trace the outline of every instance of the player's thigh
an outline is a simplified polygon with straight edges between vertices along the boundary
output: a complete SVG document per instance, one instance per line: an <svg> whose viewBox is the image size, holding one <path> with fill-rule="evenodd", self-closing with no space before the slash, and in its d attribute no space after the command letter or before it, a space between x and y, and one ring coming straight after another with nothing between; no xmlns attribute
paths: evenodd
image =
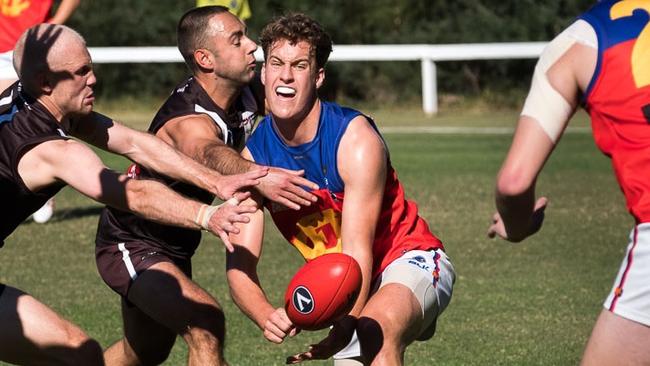
<svg viewBox="0 0 650 366"><path fill-rule="evenodd" d="M607 310L603 310L598 319L587 344L581 365L585 366L606 365L650 365L650 327L646 325L630 320L626 319Z"/></svg>
<svg viewBox="0 0 650 366"><path fill-rule="evenodd" d="M190 279L186 273L175 264L170 262L160 262L151 266L140 274L130 287L127 300L153 319L180 334L192 327L222 327L224 322L224 316L217 301L212 296Z"/></svg>
<svg viewBox="0 0 650 366"><path fill-rule="evenodd" d="M101 349L98 343L87 336L79 327L64 319L51 309L31 296L15 288L6 286L0 295L0 349L0 359L14 363L27 364L50 364L63 362L74 363L74 359L86 364L98 364L101 360Z"/></svg>

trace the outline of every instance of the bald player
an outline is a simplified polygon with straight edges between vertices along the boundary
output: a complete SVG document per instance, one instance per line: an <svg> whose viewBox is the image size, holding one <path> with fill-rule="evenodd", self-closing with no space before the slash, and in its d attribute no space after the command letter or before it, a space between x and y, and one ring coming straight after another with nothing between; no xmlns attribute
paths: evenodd
<svg viewBox="0 0 650 366"><path fill-rule="evenodd" d="M97 201L139 214L152 220L197 230L206 229L226 239L229 232L237 232L232 223L249 221L243 214L251 211L248 207L235 205L234 192L244 186L252 185L267 171L263 168L238 176L223 176L196 163L153 136L130 129L92 111L94 101L93 88L96 81L90 57L82 37L70 28L59 25L39 25L28 30L19 40L14 56L14 64L21 80L0 95L0 201L3 205L0 223L0 246L24 219L67 184L81 193ZM18 289L0 284L0 360L18 364L103 365L101 347L80 329L31 296ZM120 154L149 168L209 191L224 199L231 199L230 204L218 207L186 199L157 182L149 180L135 180L106 168L92 150L68 136L73 136L106 150Z"/></svg>
<svg viewBox="0 0 650 366"><path fill-rule="evenodd" d="M635 220L628 247L617 277L594 328L583 357L582 365L650 365L650 62L650 1L608 0L597 3L551 42L541 56L535 70L531 88L518 124L511 148L497 177L496 198L497 211L488 233L516 243L537 232L542 226L547 197L535 198L536 178L553 150L578 104L583 104L591 118L594 138L601 151L612 159L612 164L630 212Z"/></svg>

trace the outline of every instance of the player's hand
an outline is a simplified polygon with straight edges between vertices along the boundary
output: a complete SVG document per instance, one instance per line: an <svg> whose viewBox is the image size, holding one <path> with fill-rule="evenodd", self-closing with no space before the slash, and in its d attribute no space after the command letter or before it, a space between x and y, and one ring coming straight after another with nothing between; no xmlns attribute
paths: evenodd
<svg viewBox="0 0 650 366"><path fill-rule="evenodd" d="M304 187L313 190L319 189L319 186L303 177L304 171L302 170L298 171L271 167L268 174L260 179L260 184L256 188L263 196L272 201L278 203L295 210L299 210L301 206L308 206L317 201L317 197L303 188Z"/></svg>
<svg viewBox="0 0 650 366"><path fill-rule="evenodd" d="M549 200L545 197L541 197L536 202L526 231L515 237L508 235L502 218L499 213L495 213L492 219L492 223L488 230L487 234L489 238L493 238L497 236L505 240L513 242L519 242L532 235L541 229L545 216L545 210Z"/></svg>
<svg viewBox="0 0 650 366"><path fill-rule="evenodd" d="M325 338L317 344L310 345L308 351L291 356L286 359L286 364L296 364L304 361L328 359L340 351L348 345L353 336L356 325L356 318L347 315L345 318L334 324L327 337Z"/></svg>
<svg viewBox="0 0 650 366"><path fill-rule="evenodd" d="M288 336L291 337L295 336L299 331L293 324L288 317L284 308L278 308L270 314L264 324L263 332L264 336L268 341L279 344Z"/></svg>
<svg viewBox="0 0 650 366"><path fill-rule="evenodd" d="M240 191L245 188L255 186L259 184L261 179L269 173L269 167L259 167L245 173L230 175L226 175L216 176L212 185L211 193L214 193L219 199L226 200L234 196L236 191Z"/></svg>
<svg viewBox="0 0 650 366"><path fill-rule="evenodd" d="M251 193L247 192L245 193L238 193L236 198L234 197L225 202L212 212L207 223L207 230L221 238L225 246L229 252L233 252L234 248L229 239L229 233L238 234L240 230L233 224L238 223L247 223L251 220L246 214L256 212L256 206L240 204L239 202L249 197Z"/></svg>

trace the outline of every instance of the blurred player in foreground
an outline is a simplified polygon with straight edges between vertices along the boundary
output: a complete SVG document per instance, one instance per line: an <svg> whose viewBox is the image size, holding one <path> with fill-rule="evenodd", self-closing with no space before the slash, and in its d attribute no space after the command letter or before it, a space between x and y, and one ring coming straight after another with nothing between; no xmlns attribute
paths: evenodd
<svg viewBox="0 0 650 366"><path fill-rule="evenodd" d="M191 259L201 240L199 232L159 224L110 206L102 212L96 240L97 266L104 281L121 296L125 337L106 350L105 357L108 365L159 364L167 358L179 334L188 344L189 364L212 365L224 363L223 348L225 333L224 314L217 300L192 280ZM148 131L200 163L225 173L237 173L260 169L257 165L242 158L239 154L252 130L256 117L265 111L261 87L257 79L257 89L246 85L254 80L256 44L246 36L246 29L241 21L221 6L209 6L190 10L180 19L178 27L178 46L193 76L180 84L159 110ZM300 172L273 168L260 181L259 190L264 196L295 209L317 198L300 187L315 185L302 177ZM130 168L131 174L159 180L181 194L206 203L212 202L214 194L149 171L137 165Z"/></svg>
<svg viewBox="0 0 650 366"><path fill-rule="evenodd" d="M79 5L80 0L61 0L54 15L49 18L54 0L42 0L38 1L1 1L0 6L0 93L15 82L18 78L12 63L12 57L13 49L18 39L25 30L40 23L47 22L53 24L63 24L72 14ZM52 217L54 206L54 198L51 198L33 214L33 220L38 223L45 223Z"/></svg>
<svg viewBox="0 0 650 366"><path fill-rule="evenodd" d="M303 14L292 14L277 19L265 27L260 38L266 60L261 74L270 113L260 124L247 144L244 156L260 164L305 170L307 178L320 184L320 188L312 191L319 199L315 205L294 211L255 196L255 203L259 209L232 239L235 251L228 254L227 275L233 299L244 313L259 326L267 340L278 343L298 332L283 309L270 304L261 287L256 270L262 251L264 221L262 205L269 209L276 226L307 261L328 252L343 252L355 258L360 264L363 278L361 293L350 314L335 325L326 338L306 351L288 358L287 363L297 363L305 360L335 358L338 364L402 365L405 348L414 341L432 338L438 317L450 301L455 274L441 243L430 231L425 221L418 216L416 203L405 200L404 191L390 163L387 149L372 120L358 111L320 100L317 93L325 78L324 66L332 49L331 39L318 23Z"/></svg>
<svg viewBox="0 0 650 366"><path fill-rule="evenodd" d="M204 228L227 240L226 232L237 229L232 224L249 220L243 214L253 210L244 206L225 205L220 208L184 198L155 181L135 180L106 168L91 148L68 137L73 136L106 150L114 152L161 172L209 190L223 198L229 198L243 186L255 184L258 177L267 172L263 169L241 176L223 176L206 168L174 150L162 141L148 134L130 129L92 111L94 101L93 88L96 80L84 39L70 28L59 25L40 25L28 30L19 40L14 55L14 63L21 81L0 94L0 200L2 207L0 226L0 245L33 211L67 184L81 193L95 200L137 213L150 219L196 230ZM103 365L101 347L81 330L32 297L14 287L0 285L0 360L21 364Z"/></svg>
<svg viewBox="0 0 650 366"><path fill-rule="evenodd" d="M510 150L498 175L496 193L497 212L487 234L492 237L497 236L516 243L537 232L541 227L547 202L545 197L535 199L535 185L536 179L563 132L577 105L582 102L591 117L594 137L597 145L610 158L629 210L637 222L630 235L630 243L611 292L597 321L583 356L583 365L625 365L650 363L650 92L650 1L601 1L579 17L575 22L553 40L544 51L536 67L531 88L516 130Z"/></svg>

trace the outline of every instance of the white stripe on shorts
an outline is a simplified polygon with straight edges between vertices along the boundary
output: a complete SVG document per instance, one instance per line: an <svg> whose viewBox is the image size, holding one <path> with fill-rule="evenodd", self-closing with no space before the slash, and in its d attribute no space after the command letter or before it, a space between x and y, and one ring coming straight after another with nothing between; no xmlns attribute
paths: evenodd
<svg viewBox="0 0 650 366"><path fill-rule="evenodd" d="M125 248L125 243L120 243L118 244L118 248L122 253L122 259L132 280L135 280L138 276L135 270L132 262L129 255L130 253L126 247Z"/></svg>

